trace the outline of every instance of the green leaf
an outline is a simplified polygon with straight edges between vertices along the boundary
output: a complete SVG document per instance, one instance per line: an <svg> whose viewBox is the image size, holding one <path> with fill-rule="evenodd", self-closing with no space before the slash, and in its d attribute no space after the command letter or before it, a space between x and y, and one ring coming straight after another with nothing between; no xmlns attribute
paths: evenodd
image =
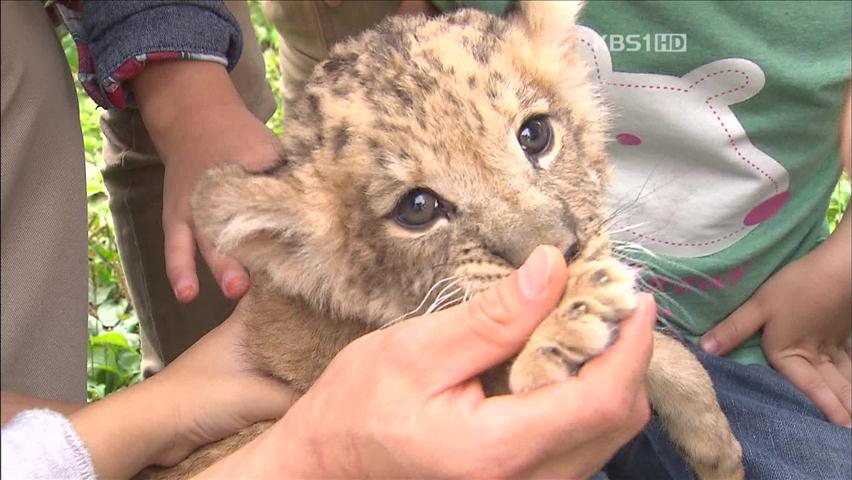
<svg viewBox="0 0 852 480"><path fill-rule="evenodd" d="M124 350L117 353L117 363L120 371L128 377L128 378L139 371L141 362L141 355L131 350Z"/></svg>
<svg viewBox="0 0 852 480"><path fill-rule="evenodd" d="M97 316L100 322L101 327L107 329L111 329L118 325L120 321L119 315L122 313L116 304L111 301L107 301L97 307Z"/></svg>
<svg viewBox="0 0 852 480"><path fill-rule="evenodd" d="M98 335L100 331L98 319L92 315L88 315L88 334L90 338Z"/></svg>
<svg viewBox="0 0 852 480"><path fill-rule="evenodd" d="M104 384L90 379L91 380L87 380L87 393L88 401L91 402L99 400L106 396L106 392L105 391L106 387Z"/></svg>
<svg viewBox="0 0 852 480"><path fill-rule="evenodd" d="M73 39L69 33L66 30L62 38L62 46L67 60L71 69L75 75L78 70L78 53Z"/></svg>
<svg viewBox="0 0 852 480"><path fill-rule="evenodd" d="M835 188L831 197L827 214L827 218L829 225L829 229L833 232L842 219L848 207L850 200L850 181L848 176L844 172Z"/></svg>
<svg viewBox="0 0 852 480"><path fill-rule="evenodd" d="M114 346L129 349L130 347L127 341L122 334L115 332L110 332L102 334L90 338L89 343L90 347L107 346ZM101 363L108 363L106 360Z"/></svg>
<svg viewBox="0 0 852 480"><path fill-rule="evenodd" d="M97 289L92 303L97 306L103 304L109 299L117 285L113 284L112 285L100 286Z"/></svg>
<svg viewBox="0 0 852 480"><path fill-rule="evenodd" d="M105 385L105 394L107 395L128 384L130 376L122 373L116 368L110 365L99 365L95 367L93 374L93 378L97 383L101 383Z"/></svg>

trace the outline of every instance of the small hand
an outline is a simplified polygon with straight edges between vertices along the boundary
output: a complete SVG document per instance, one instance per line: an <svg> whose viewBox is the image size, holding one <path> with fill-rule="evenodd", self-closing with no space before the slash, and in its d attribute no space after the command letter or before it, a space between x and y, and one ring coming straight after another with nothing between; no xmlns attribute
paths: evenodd
<svg viewBox="0 0 852 480"><path fill-rule="evenodd" d="M159 389L159 401L171 400L173 416L170 420L175 442L156 459L158 465L174 465L199 446L219 440L257 422L281 417L289 406L296 400L298 394L281 382L259 371L250 361L244 350L246 330L244 319L246 305L253 300L249 296L243 299L230 317L196 343L159 373L145 382Z"/></svg>
<svg viewBox="0 0 852 480"><path fill-rule="evenodd" d="M225 163L239 163L251 169L260 169L276 161L280 143L272 132L245 108L223 66L211 62L165 61L149 65L132 84L143 118L166 167L163 196L163 224L167 275L178 300L186 304L197 297L199 289L195 259L196 244L226 297L238 300L249 288L249 278L244 268L233 258L220 254L208 240L196 234L192 221L190 202L195 183L206 168Z"/></svg>
<svg viewBox="0 0 852 480"><path fill-rule="evenodd" d="M241 107L234 110L228 108L203 114L208 119L192 125L197 134L187 138L168 153L169 158L166 163L163 200L163 226L165 237L166 265L167 274L179 301L188 302L194 299L198 292L195 258L196 243L226 298L238 299L248 290L249 280L246 270L234 259L219 253L209 240L197 234L193 226L190 202L193 190L198 179L205 169L216 164L229 163L239 163L253 169L259 169L274 162L278 143L273 133L252 115Z"/></svg>
<svg viewBox="0 0 852 480"><path fill-rule="evenodd" d="M644 296L636 313L623 323L620 339L607 352L589 362L576 377L523 394L485 397L478 374L507 360L519 351L533 330L557 304L565 288L567 272L561 252L551 247L539 247L521 269L466 304L398 324L357 339L338 354L315 385L292 407L281 421L245 447L212 466L202 477L225 478L238 474L260 477L419 477L423 478L454 477L556 476L581 479L594 473L647 423L650 413L644 389L644 377L652 350L653 302Z"/></svg>
<svg viewBox="0 0 852 480"><path fill-rule="evenodd" d="M256 422L281 417L296 398L294 392L282 383L267 376L250 363L243 349L246 332L242 317L246 298L232 315L155 376L74 412L68 417L89 450L96 472L100 478L128 478L149 465L174 465L199 446L226 437Z"/></svg>
<svg viewBox="0 0 852 480"><path fill-rule="evenodd" d="M763 327L762 347L770 364L795 385L835 424L852 427L852 362L850 358L849 341L852 328L852 293L850 289L850 216L849 213L832 236L822 245L807 255L783 268L762 285L752 297L726 319L704 335L699 345L707 352L721 355L728 353Z"/></svg>

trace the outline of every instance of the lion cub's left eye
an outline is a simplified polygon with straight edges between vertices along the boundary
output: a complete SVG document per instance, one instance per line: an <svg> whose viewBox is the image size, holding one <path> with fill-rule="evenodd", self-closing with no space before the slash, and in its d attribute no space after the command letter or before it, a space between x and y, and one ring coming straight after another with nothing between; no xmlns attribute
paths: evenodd
<svg viewBox="0 0 852 480"><path fill-rule="evenodd" d="M521 126L517 133L517 139L521 148L532 163L536 166L538 157L547 152L553 143L553 132L548 118L544 115L537 115L526 120Z"/></svg>
<svg viewBox="0 0 852 480"><path fill-rule="evenodd" d="M430 190L423 188L418 188L410 191L401 198L394 209L393 218L397 223L405 228L413 230L421 230L427 228L440 217L446 216L446 211L439 196Z"/></svg>

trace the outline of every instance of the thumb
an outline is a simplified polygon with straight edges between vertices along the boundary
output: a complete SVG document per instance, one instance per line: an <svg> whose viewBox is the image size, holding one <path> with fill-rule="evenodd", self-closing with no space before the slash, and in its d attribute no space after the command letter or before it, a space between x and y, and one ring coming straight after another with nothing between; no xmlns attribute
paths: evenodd
<svg viewBox="0 0 852 480"><path fill-rule="evenodd" d="M441 391L461 383L510 358L520 350L536 327L558 304L563 294L567 279L567 268L561 252L554 247L538 246L519 270L499 281L467 303L430 315L410 320L400 327L410 327L405 334L411 351L419 352L412 378L416 378L430 390Z"/></svg>
<svg viewBox="0 0 852 480"><path fill-rule="evenodd" d="M728 353L752 336L765 324L766 320L759 305L753 298L744 303L724 320L702 336L699 345L705 352L717 355L724 355Z"/></svg>

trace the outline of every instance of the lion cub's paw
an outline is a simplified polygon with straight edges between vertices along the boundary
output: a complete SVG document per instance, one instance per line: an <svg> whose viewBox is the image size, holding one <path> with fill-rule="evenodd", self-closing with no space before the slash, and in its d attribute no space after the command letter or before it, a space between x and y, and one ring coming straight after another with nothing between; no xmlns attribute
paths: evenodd
<svg viewBox="0 0 852 480"><path fill-rule="evenodd" d="M513 392L529 391L546 385L564 380L576 374L580 367L591 358L603 352L617 338L618 322L630 314L637 306L634 287L635 275L629 268L616 260L608 259L589 261L577 260L568 267L569 279L565 294L559 305L538 327L512 365L509 376L509 385Z"/></svg>
<svg viewBox="0 0 852 480"><path fill-rule="evenodd" d="M583 301L583 297L593 298L596 303L593 308L595 313L607 322L617 322L624 318L637 307L635 292L635 273L623 263L611 258L601 260L587 261L577 261L568 266L568 281L566 289L566 293L557 310L578 308L577 300Z"/></svg>

